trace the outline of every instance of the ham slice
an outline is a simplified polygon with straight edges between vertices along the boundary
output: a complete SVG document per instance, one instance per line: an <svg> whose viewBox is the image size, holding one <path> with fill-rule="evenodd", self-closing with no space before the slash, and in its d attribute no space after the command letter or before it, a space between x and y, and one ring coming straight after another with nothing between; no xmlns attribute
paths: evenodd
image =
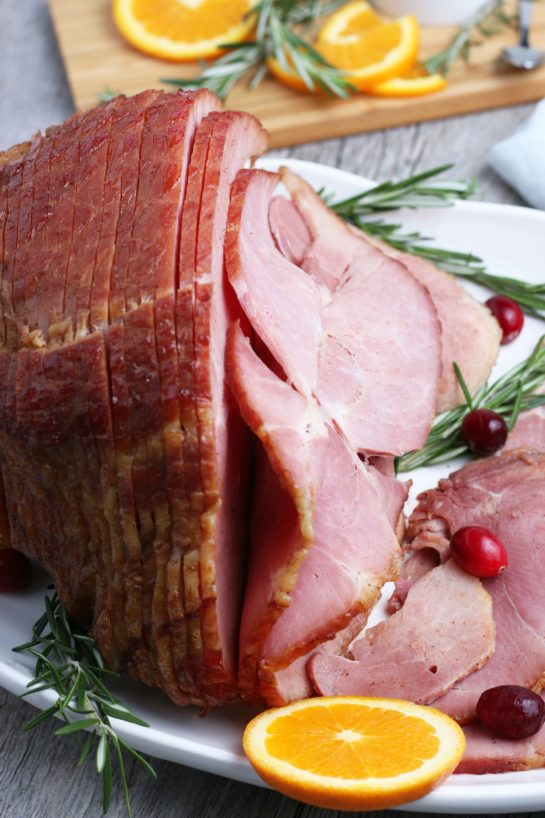
<svg viewBox="0 0 545 818"><path fill-rule="evenodd" d="M227 273L241 306L257 334L286 374L288 379L304 395L310 395L316 390L319 352L323 339L320 293L313 282L305 273L281 254L277 249L269 228L269 203L279 180L279 176L262 171L242 171L237 177L232 189L225 250L225 260Z"/></svg>
<svg viewBox="0 0 545 818"><path fill-rule="evenodd" d="M423 493L409 523L409 531L415 518L419 521L414 548L418 550L418 540L423 537L427 548L426 527L437 533L437 526L444 529L442 552L446 557L450 533L465 525L479 525L491 530L507 546L509 565L505 572L497 578L483 580L483 585L492 597L494 619L496 626L496 649L486 665L453 686L446 695L434 701L434 705L463 723L474 716L477 699L485 689L500 684L517 684L541 690L545 669L545 591L541 579L545 525L542 510L545 499L545 455L519 450L472 463L440 482L437 488Z"/></svg>
<svg viewBox="0 0 545 818"><path fill-rule="evenodd" d="M309 185L289 170L283 168L281 172L282 180L293 198L292 206L275 204L271 209L271 226L279 248L287 254L293 253L292 246L296 248L297 262L318 280L333 290L337 287L346 269L365 245L398 262L418 281L426 288L434 304L441 327L441 372L437 410L442 411L464 402L452 365L454 360L459 364L471 393L475 392L487 379L498 353L501 337L499 325L487 308L478 302L451 276L421 258L398 251L382 241L350 227L329 210ZM380 272L383 276L395 268L384 267ZM305 240L304 226L311 238ZM299 212L299 218L295 215L293 204ZM479 349L479 356L474 355L474 349Z"/></svg>
<svg viewBox="0 0 545 818"><path fill-rule="evenodd" d="M426 441L435 413L440 366L439 325L428 293L398 264L361 242L360 252L349 265L323 313L323 321L326 338L320 359L319 378L316 393L323 407L342 429L355 449L376 454L399 455L406 451L420 448ZM405 374L410 371L414 377L408 379ZM414 333L416 321L420 330Z"/></svg>
<svg viewBox="0 0 545 818"><path fill-rule="evenodd" d="M232 290L224 277L223 253L231 184L244 163L266 150L267 134L254 117L238 111L209 113L198 131L191 160L187 193L181 225L179 287L190 289L192 300L193 332L183 334L182 369L184 447L183 458L190 502L185 518L186 530L191 543L184 555L184 583L186 592L190 661L193 677L211 700L233 698L236 692L238 635L243 577L240 567L243 561L244 529L247 513L248 434L225 380L225 349L227 329L231 323L242 318L242 313ZM192 354L192 367L184 364Z"/></svg>
<svg viewBox="0 0 545 818"><path fill-rule="evenodd" d="M422 704L430 703L486 662L494 650L494 628L490 595L484 590L480 580L467 574L450 559L446 564L436 567L412 587L402 610L370 629L352 645L351 652L355 661L336 656L317 654L310 659L307 669L315 688L322 695L350 695L381 696L406 699Z"/></svg>
<svg viewBox="0 0 545 818"><path fill-rule="evenodd" d="M350 450L342 436L322 420L317 405L294 390L263 365L239 329L230 335L228 371L243 417L262 444L254 505L249 573L241 627L241 659L240 686L246 696L255 697L257 690L268 703L279 702L275 674L348 625L353 617L369 610L378 598L382 585L396 572L399 549L391 523L381 506L386 483L398 497L398 514L406 495L405 487L379 474L380 488L358 458Z"/></svg>
<svg viewBox="0 0 545 818"><path fill-rule="evenodd" d="M315 254L321 265L320 271L308 269L306 253L302 269L283 255L275 245L269 226L279 208L283 213L286 205L275 205L271 214L269 203L278 178L262 172L243 172L234 185L230 220L235 240L226 246L226 264L230 281L253 328L301 394L314 395L332 421L340 427L355 450L393 456L424 445L435 413L440 365L439 323L427 290L408 273L405 267L353 234L305 184L305 198L309 197L320 214L321 245L326 235L329 252L338 254L337 267L320 251ZM417 315L419 333L413 332ZM414 378L405 378L409 370Z"/></svg>
<svg viewBox="0 0 545 818"><path fill-rule="evenodd" d="M442 412L464 403L465 399L461 390L453 368L454 360L458 363L471 394L475 393L487 380L496 361L501 341L501 331L498 323L487 307L476 300L459 284L454 276L443 271L424 259L398 251L386 244L370 237L369 241L375 243L389 256L402 262L413 276L427 288L436 308L441 327L442 367L439 391L438 411Z"/></svg>

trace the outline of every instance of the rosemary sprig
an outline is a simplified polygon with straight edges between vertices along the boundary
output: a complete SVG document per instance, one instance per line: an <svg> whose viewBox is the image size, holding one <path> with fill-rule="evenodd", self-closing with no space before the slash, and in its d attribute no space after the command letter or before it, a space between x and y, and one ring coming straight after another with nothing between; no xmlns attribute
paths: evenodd
<svg viewBox="0 0 545 818"><path fill-rule="evenodd" d="M402 208L410 209L451 206L456 200L468 199L476 190L475 181L441 180L433 178L450 169L453 165L443 165L395 183L389 182L382 183L350 198L334 202L331 194L321 191L322 197L338 215L366 233L381 239L396 249L426 259L445 271L468 280L516 300L527 314L545 321L545 283L531 284L520 279L495 275L488 272L482 259L476 255L437 247L429 243L433 239L417 231L404 232L402 225L369 218L372 214L380 214Z"/></svg>
<svg viewBox="0 0 545 818"><path fill-rule="evenodd" d="M545 336L542 336L529 357L515 366L492 384L485 384L472 396L466 394L467 404L440 414L435 421L425 446L417 451L408 453L397 459L397 472L409 471L420 467L443 463L459 456L468 454L469 450L460 437L460 429L463 418L469 409L484 408L490 409L503 416L511 431L514 426L520 412L529 410L545 404L545 395L536 392L545 383ZM461 371L455 366L455 371L465 393L467 389Z"/></svg>
<svg viewBox="0 0 545 818"><path fill-rule="evenodd" d="M483 37L491 36L507 26L511 26L516 21L516 16L506 12L506 0L487 0L467 22L460 28L446 48L427 59L424 64L426 69L430 74L439 73L446 75L455 61L460 57L466 61L469 59L471 47L480 44L481 40L475 40L474 35L479 34Z"/></svg>
<svg viewBox="0 0 545 818"><path fill-rule="evenodd" d="M439 180L434 178L452 168L453 164L445 164L406 178L397 182L386 181L344 200L333 203L331 193L321 195L332 210L345 219L355 224L356 220L372 214L406 208L411 209L447 207L457 200L470 198L476 190L476 182L474 178L468 182L459 180Z"/></svg>
<svg viewBox="0 0 545 818"><path fill-rule="evenodd" d="M55 703L27 723L23 729L30 730L55 715L67 723L55 731L58 736L75 735L80 746L79 767L89 757L94 747L97 772L103 776L103 811L107 812L110 804L113 774L113 754L116 758L128 815L132 815L124 758L124 752L133 757L155 778L156 773L148 762L133 748L117 735L111 721L112 718L144 726L150 726L133 713L107 689L107 678L118 676L104 667L103 660L94 640L78 628L69 617L55 592L54 595L45 597L45 612L33 626L31 641L12 649L16 652L30 654L35 660L34 676L22 697L48 690L53 690L57 697ZM81 731L89 731L84 739Z"/></svg>
<svg viewBox="0 0 545 818"><path fill-rule="evenodd" d="M310 91L320 89L330 96L346 98L353 89L345 73L331 66L298 32L307 33L320 17L329 13L342 4L342 0L327 2L323 0L261 0L248 13L255 21L256 28L255 39L250 42L223 44L228 52L212 63L203 65L201 72L198 76L190 79L166 78L161 81L179 88L193 89L206 87L224 99L236 83L248 75L250 88L256 87L267 73L267 60L272 57L286 70L295 70Z"/></svg>

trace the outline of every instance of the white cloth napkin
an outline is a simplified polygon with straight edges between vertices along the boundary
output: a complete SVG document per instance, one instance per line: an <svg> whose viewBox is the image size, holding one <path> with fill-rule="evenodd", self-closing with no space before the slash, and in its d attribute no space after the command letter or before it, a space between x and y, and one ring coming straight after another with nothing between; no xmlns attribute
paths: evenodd
<svg viewBox="0 0 545 818"><path fill-rule="evenodd" d="M536 208L545 209L545 99L539 103L530 117L512 136L494 145L489 154L488 160L493 169L509 184L530 204Z"/></svg>

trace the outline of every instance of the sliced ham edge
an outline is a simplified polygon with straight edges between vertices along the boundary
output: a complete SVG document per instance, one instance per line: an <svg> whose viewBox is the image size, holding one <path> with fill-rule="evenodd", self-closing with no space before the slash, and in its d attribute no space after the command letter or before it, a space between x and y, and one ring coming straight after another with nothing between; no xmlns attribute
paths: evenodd
<svg viewBox="0 0 545 818"><path fill-rule="evenodd" d="M240 688L256 692L256 670L261 694L266 701L275 701L274 674L348 626L353 617L369 610L378 599L382 585L396 574L399 551L391 520L382 508L388 478L382 475L378 486L360 460L352 453L341 435L323 422L314 401L303 398L262 363L238 327L230 333L228 345L228 374L244 419L262 443L253 518L249 571L241 628ZM406 489L392 480L398 509L404 501ZM309 613L309 600L312 600L312 617Z"/></svg>
<svg viewBox="0 0 545 818"><path fill-rule="evenodd" d="M196 229L194 266L182 265L179 282L191 281L193 288L193 391L197 434L191 439L198 440L197 452L184 448L188 461L195 459L199 466L203 500L196 540L191 544L196 556L195 562L198 598L194 612L201 632L202 646L193 656L192 665L196 681L211 698L225 700L236 696L236 665L243 574L249 455L249 435L225 380L225 351L227 328L236 320L243 320L243 313L224 272L224 246L231 187L235 177L245 163L264 151L267 144L267 134L255 118L245 113L230 111L209 114L197 135L198 154L202 155L201 142L205 142L206 162L192 169L191 178L201 186L200 204Z"/></svg>
<svg viewBox="0 0 545 818"><path fill-rule="evenodd" d="M429 704L486 662L494 651L494 625L491 599L480 580L467 574L452 559L445 564L434 568L412 587L402 610L368 630L350 647L354 660L318 654L309 659L308 670L316 690L323 695L352 695L379 696L406 699L422 704Z"/></svg>
<svg viewBox="0 0 545 818"><path fill-rule="evenodd" d="M318 377L315 395L333 420L343 431L354 449L372 454L393 455L420 448L426 442L436 410L441 369L441 337L437 311L427 288L400 262L366 239L364 235L352 229L329 208L307 182L283 168L282 180L293 197L293 202L276 197L269 207L269 222L278 247L295 261L302 256L301 265L315 284L322 300L323 341L320 349ZM303 250L306 238L300 219L305 221L311 243Z"/></svg>

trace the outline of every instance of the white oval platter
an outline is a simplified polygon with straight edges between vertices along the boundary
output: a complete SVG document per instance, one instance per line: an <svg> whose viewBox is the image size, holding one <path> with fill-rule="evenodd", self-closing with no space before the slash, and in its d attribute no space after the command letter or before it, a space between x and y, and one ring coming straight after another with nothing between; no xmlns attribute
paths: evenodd
<svg viewBox="0 0 545 818"><path fill-rule="evenodd" d="M115 684L119 694L151 727L145 728L122 722L116 724L119 733L136 748L150 755L255 785L265 786L252 769L242 752L241 739L243 728L254 712L241 708L217 709L204 718L196 718L197 709L178 709L161 694L123 677ZM401 221L406 229L416 229L433 238L439 246L474 253L484 258L490 272L522 278L535 283L545 281L545 214L528 208L473 202L461 202L450 208L413 211L384 215L385 220ZM454 776L425 798L401 807L409 811L443 813L511 813L543 809L545 802L545 769L528 772L478 776L464 775ZM30 661L10 649L28 640L32 625L43 611L43 598L48 579L43 575L36 578L28 591L18 594L0 594L0 685L15 694L21 694L32 676ZM373 183L349 173L307 162L266 158L257 164L271 171L284 164L303 176L316 188L324 188L340 197L354 195ZM527 356L545 328L545 322L527 318L524 333L512 344L502 349L492 378L496 377ZM408 475L413 480L412 497L425 488L435 485L439 477L446 476L460 462L455 462L436 467L421 469ZM27 699L34 706L43 709L50 705L53 697L49 691ZM490 294L471 286L471 291L483 300ZM373 613L372 623L385 614L380 605Z"/></svg>

